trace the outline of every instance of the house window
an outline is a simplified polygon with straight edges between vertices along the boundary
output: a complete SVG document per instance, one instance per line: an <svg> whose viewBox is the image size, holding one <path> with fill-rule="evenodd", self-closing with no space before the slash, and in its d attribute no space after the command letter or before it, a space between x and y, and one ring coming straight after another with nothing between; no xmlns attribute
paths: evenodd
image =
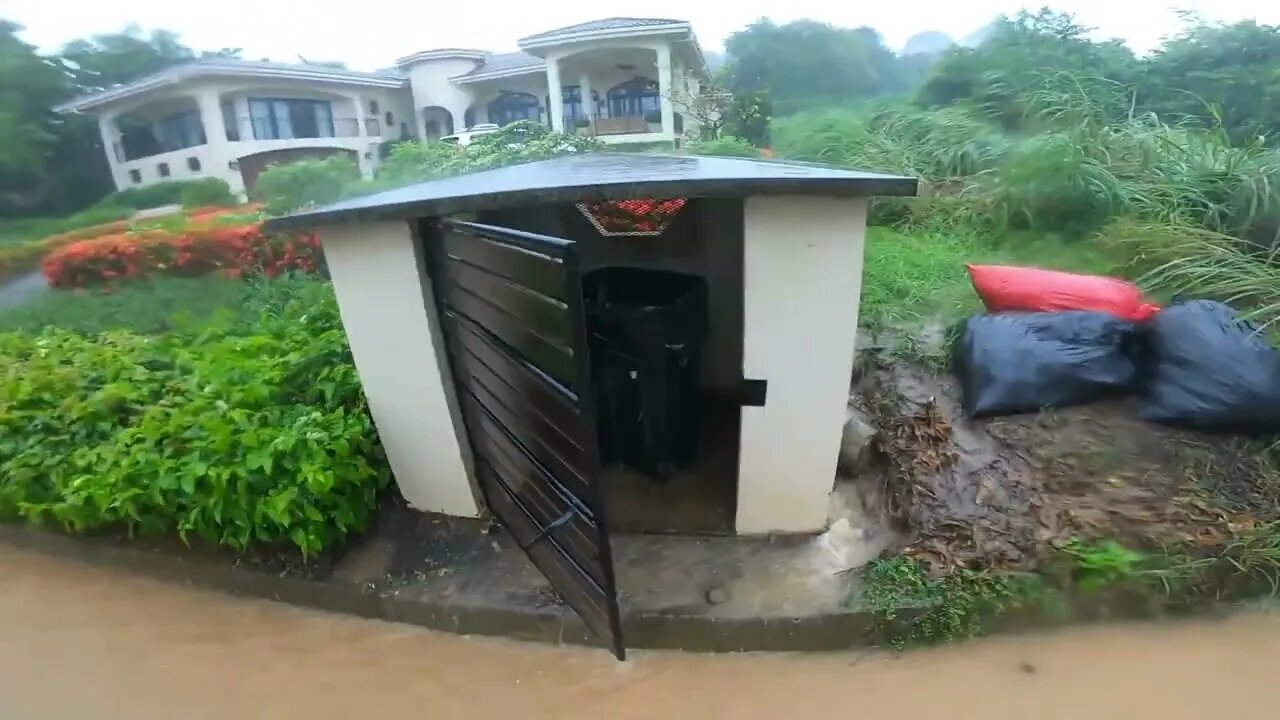
<svg viewBox="0 0 1280 720"><path fill-rule="evenodd" d="M161 119L157 125L161 152L173 151L204 144L207 140L197 110L189 110L168 115Z"/></svg>
<svg viewBox="0 0 1280 720"><path fill-rule="evenodd" d="M170 176L170 168L168 163L162 162L157 165L157 171L158 175L162 178L166 178Z"/></svg>
<svg viewBox="0 0 1280 720"><path fill-rule="evenodd" d="M140 170L136 169L133 169L128 172L131 181L135 184L141 184L142 178Z"/></svg>
<svg viewBox="0 0 1280 720"><path fill-rule="evenodd" d="M186 163L190 171L194 172L198 172L202 169L201 163L198 157L191 156L186 159Z"/></svg>
<svg viewBox="0 0 1280 720"><path fill-rule="evenodd" d="M249 99L249 106L255 139L284 139L330 137L335 136L331 107L328 101L286 99Z"/></svg>
<svg viewBox="0 0 1280 720"><path fill-rule="evenodd" d="M400 122L400 138L403 139L408 138L410 134L408 126L406 122Z"/></svg>
<svg viewBox="0 0 1280 720"><path fill-rule="evenodd" d="M539 120L541 116L541 107L537 98L529 93L510 92L503 94L488 104L487 109L489 122L501 125L506 125L516 121L528 119Z"/></svg>
<svg viewBox="0 0 1280 720"><path fill-rule="evenodd" d="M375 117L371 118L367 118L365 122L366 130L366 134L372 136L381 136L381 127L379 119Z"/></svg>
<svg viewBox="0 0 1280 720"><path fill-rule="evenodd" d="M607 100L610 117L643 117L652 112L656 112L660 110L658 87L657 83L641 76L612 87L607 93Z"/></svg>
<svg viewBox="0 0 1280 720"><path fill-rule="evenodd" d="M380 111L378 102L375 100L371 100L369 103L369 110L370 114L377 115Z"/></svg>
<svg viewBox="0 0 1280 720"><path fill-rule="evenodd" d="M394 114L390 111L385 112L385 117L386 127L389 128L394 127Z"/></svg>
<svg viewBox="0 0 1280 720"><path fill-rule="evenodd" d="M238 119L236 116L234 102L229 99L223 99L220 104L226 139L233 142L240 140Z"/></svg>

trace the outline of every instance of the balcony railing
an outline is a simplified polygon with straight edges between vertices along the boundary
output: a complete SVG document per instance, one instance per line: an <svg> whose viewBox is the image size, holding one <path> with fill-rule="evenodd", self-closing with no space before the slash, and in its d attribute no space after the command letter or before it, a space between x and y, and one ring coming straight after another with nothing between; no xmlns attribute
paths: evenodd
<svg viewBox="0 0 1280 720"><path fill-rule="evenodd" d="M228 140L236 141L305 139L339 137L358 137L360 133L360 120L353 117L333 118L331 127L313 123L299 123L281 127L265 118L237 117L235 130L228 128ZM378 135L375 125L368 128L368 135ZM252 134L246 138L245 130L251 130Z"/></svg>

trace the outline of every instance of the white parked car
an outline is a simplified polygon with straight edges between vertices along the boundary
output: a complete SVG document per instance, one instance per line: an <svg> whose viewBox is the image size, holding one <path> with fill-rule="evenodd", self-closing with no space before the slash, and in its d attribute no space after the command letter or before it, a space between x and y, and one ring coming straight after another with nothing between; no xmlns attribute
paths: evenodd
<svg viewBox="0 0 1280 720"><path fill-rule="evenodd" d="M487 123L476 125L454 134L439 139L443 142L466 146L470 144L473 138L498 131L500 127L496 124Z"/></svg>

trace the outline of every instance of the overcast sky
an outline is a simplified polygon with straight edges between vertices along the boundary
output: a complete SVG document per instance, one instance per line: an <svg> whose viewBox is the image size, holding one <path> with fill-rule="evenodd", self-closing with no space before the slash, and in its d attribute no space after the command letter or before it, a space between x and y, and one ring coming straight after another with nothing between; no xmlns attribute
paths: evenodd
<svg viewBox="0 0 1280 720"><path fill-rule="evenodd" d="M1046 4L984 0L930 0L840 3L829 0L740 0L713 3L688 0L647 0L627 11L606 11L607 4L570 0L535 2L511 0L402 0L398 2L365 2L353 0L0 0L0 17L25 25L24 40L52 52L69 39L118 30L130 23L177 31L186 44L197 49L243 48L245 59L344 61L355 70L390 66L395 58L433 47L473 47L497 51L514 50L517 38L553 28L616 14L689 19L705 49L720 50L726 36L762 16L781 22L799 18L812 18L850 27L868 25L880 30L889 46L897 50L913 33L937 29L962 38L997 15ZM1211 20L1231 21L1252 18L1264 23L1280 24L1280 0L1049 0L1050 7L1075 12L1085 24L1096 27L1099 38L1122 37L1139 53L1148 50L1180 26L1175 10L1192 10Z"/></svg>

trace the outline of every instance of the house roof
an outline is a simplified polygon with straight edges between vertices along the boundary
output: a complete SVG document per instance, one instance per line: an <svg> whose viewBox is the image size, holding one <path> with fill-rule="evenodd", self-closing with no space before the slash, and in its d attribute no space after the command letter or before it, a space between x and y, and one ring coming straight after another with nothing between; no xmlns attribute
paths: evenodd
<svg viewBox="0 0 1280 720"><path fill-rule="evenodd" d="M208 76L239 76L296 79L345 84L392 88L402 87L406 81L402 74L390 72L368 73L321 65L281 63L265 61L251 61L221 57L199 59L169 68L126 84L116 86L82 96L54 107L55 112L79 112L92 109L148 91L197 77Z"/></svg>
<svg viewBox="0 0 1280 720"><path fill-rule="evenodd" d="M523 44L527 41L547 40L566 36L603 31L662 26L667 25L687 25L686 21L675 19L655 18L619 17L611 17L572 25L528 36L520 39L519 43Z"/></svg>
<svg viewBox="0 0 1280 720"><path fill-rule="evenodd" d="M326 224L414 218L521 205L651 197L741 197L755 195L869 196L874 195L915 196L918 182L915 178L875 174L818 165L738 158L609 153L592 153L553 159L429 181L342 202L266 222L266 231L293 230Z"/></svg>
<svg viewBox="0 0 1280 720"><path fill-rule="evenodd" d="M545 68L546 64L545 59L526 53L517 51L509 53L493 53L487 54L481 64L469 72L451 79L464 81L486 77L497 77L515 74L525 71Z"/></svg>

